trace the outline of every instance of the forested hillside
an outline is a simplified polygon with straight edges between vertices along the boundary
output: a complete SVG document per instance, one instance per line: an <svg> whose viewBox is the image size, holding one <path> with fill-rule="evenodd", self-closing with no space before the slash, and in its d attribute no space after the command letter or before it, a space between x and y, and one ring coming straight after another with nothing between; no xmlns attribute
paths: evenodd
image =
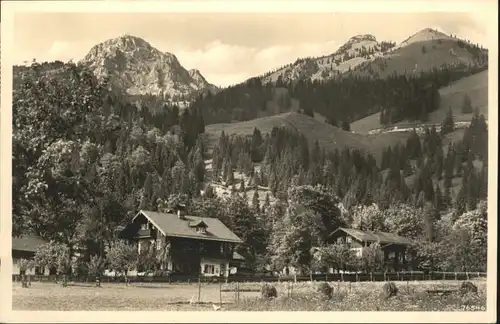
<svg viewBox="0 0 500 324"><path fill-rule="evenodd" d="M476 108L487 118L488 114L488 69L465 77L461 78L439 89L439 105L437 109L429 113L425 123L432 124L439 124L445 117L449 109L451 109L455 122L460 122L462 123L470 121ZM425 122L417 120L413 121L405 119L390 125L385 125L380 122L386 121L386 116L381 114L381 111L377 113L355 121L350 126L354 132L365 134L382 128L395 126L401 128L406 128L417 127Z"/></svg>
<svg viewBox="0 0 500 324"><path fill-rule="evenodd" d="M449 116L443 121L442 134L433 128L427 130L422 139L414 132L404 144L386 149L380 164L367 152L347 147L327 151L316 142L310 143L304 135L290 128L274 127L268 134L254 128L251 136L229 136L223 133L211 153L207 152L200 134L204 133L206 119L213 118L226 101L250 104L250 100L263 102L270 88L254 81L199 101L180 113L176 106L150 107L148 101L131 101L117 89L111 89L105 81L98 81L89 71L71 64L64 64L61 75L42 73L41 66L35 63L15 78L13 100L13 235L34 233L74 248L85 246L89 255L100 255L116 238L116 228L127 223L138 210L163 210L182 200L188 205L188 213L219 218L247 243L238 248L255 272L267 265L277 269L286 263L306 272L325 265L312 262L315 256L310 246L324 247L329 232L340 225L363 229L390 231L416 240L412 261L416 268L429 267L444 269L484 269L486 264L487 126L483 116L477 113L460 141L443 148L443 137L454 130ZM391 94L409 85L424 86L423 79L433 83L441 74L430 74L417 80L403 78L374 81L372 91L367 80L347 79L346 83L299 83L287 86L292 94L304 98L314 93L329 97L328 90L345 92L354 103L366 91L383 102L396 100ZM249 203L244 192L255 186L268 187L270 196L260 205L258 195ZM232 187L232 194L225 198L217 196L211 184L217 182ZM347 106L338 105L344 119L351 115ZM448 79L467 73L449 70ZM459 181L458 194L452 194L453 181ZM234 179L236 172L244 175L242 184ZM212 159L211 169L204 167L207 159ZM411 187L407 183L408 176L415 177ZM425 100L432 100L433 86ZM242 95L250 90L256 93L251 96Z"/></svg>
<svg viewBox="0 0 500 324"><path fill-rule="evenodd" d="M210 94L200 96L191 106L201 111L207 124L250 120L255 118L262 117L261 112L267 110L268 104L275 96L273 88L286 88L289 92L279 95L281 112L291 111L292 100L297 100L299 104L299 110L305 114L311 116L316 112L326 117L329 123L348 129L349 123L377 112L381 112L380 122L384 125L395 123L402 120L414 120L427 121L429 114L439 108L439 95L438 90L454 81L481 71L487 67L465 67L447 67L417 74L409 73L400 75L396 74L382 78L352 75L326 81L313 81L303 80L299 81L268 83L264 84L257 78L251 79L244 83L225 89L214 95ZM276 111L269 111L268 115L275 115Z"/></svg>

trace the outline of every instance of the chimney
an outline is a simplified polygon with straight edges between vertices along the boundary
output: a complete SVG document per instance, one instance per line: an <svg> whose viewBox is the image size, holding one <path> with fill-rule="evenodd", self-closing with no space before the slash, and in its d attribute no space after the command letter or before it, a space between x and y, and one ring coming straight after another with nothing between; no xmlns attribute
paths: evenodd
<svg viewBox="0 0 500 324"><path fill-rule="evenodd" d="M177 207L177 215L179 219L184 219L185 211L185 205L181 204L178 204Z"/></svg>

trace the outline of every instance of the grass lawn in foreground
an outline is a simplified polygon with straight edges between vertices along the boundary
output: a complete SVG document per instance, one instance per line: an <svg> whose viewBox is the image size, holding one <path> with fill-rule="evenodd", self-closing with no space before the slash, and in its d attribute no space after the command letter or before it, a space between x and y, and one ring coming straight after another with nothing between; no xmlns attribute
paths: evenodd
<svg viewBox="0 0 500 324"><path fill-rule="evenodd" d="M235 302L236 296L234 290L237 284L201 284L201 305L189 304L190 300L196 302L198 298L198 284L133 283L129 285L114 283L104 283L101 288L86 284L74 284L64 288L59 284L34 282L30 288L23 288L16 282L13 286L13 310L44 310L63 311L121 310L198 311L213 311L213 304L218 305L222 296L222 310L239 311L374 311L455 311L472 310L480 311L486 308L486 281L473 281L480 292L476 295L461 296L455 293L449 296L429 296L425 291L429 289L457 289L462 282L456 281L395 282L399 290L398 295L387 300L380 297L383 282L331 282L330 284L334 289L334 297L328 301L318 300L315 290L318 282L303 282L293 283L289 282L273 283L278 293L278 298L270 301L260 299L259 289L263 283L239 283L239 302ZM291 290L292 297L288 297Z"/></svg>
<svg viewBox="0 0 500 324"><path fill-rule="evenodd" d="M220 286L216 284L201 284L201 303L209 303L205 305L191 305L189 301L198 302L198 284L133 283L128 286L121 283L103 283L101 287L96 287L90 283L86 284L80 283L70 284L65 288L58 284L33 282L30 288L22 288L20 283L13 283L12 300L13 310L57 310L80 311L105 310L135 310L139 311L146 310L162 310L166 311L181 310L191 311L206 310L213 310L212 304L220 304ZM234 292L222 292L222 303L234 302ZM258 296L258 292L253 295Z"/></svg>
<svg viewBox="0 0 500 324"><path fill-rule="evenodd" d="M314 292L314 286L309 283L298 283L294 285L292 297L288 297L284 284L275 285L278 292L278 298L267 301L262 299L244 299L237 304L230 304L226 306L226 310L231 311L486 311L486 281L472 281L478 288L478 294L468 294L463 296L458 293L453 293L447 296L430 295L425 291L435 289L454 290L460 288L461 282L457 281L436 281L418 282L394 281L399 290L398 295L385 300L381 296L383 282L354 282L349 286L348 282L330 284L334 289L332 300L322 300L320 296Z"/></svg>

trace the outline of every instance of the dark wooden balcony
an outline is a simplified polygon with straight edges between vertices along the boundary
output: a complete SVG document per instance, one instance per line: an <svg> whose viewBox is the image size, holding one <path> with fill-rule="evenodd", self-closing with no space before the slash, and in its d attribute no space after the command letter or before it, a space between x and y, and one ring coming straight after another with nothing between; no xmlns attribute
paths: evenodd
<svg viewBox="0 0 500 324"><path fill-rule="evenodd" d="M154 231L150 229L139 229L136 235L134 236L137 238L141 238L154 237Z"/></svg>

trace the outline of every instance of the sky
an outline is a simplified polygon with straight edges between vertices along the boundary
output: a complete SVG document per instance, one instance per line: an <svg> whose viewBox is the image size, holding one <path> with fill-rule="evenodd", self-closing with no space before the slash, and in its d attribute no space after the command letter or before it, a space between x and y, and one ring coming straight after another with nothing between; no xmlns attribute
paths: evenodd
<svg viewBox="0 0 500 324"><path fill-rule="evenodd" d="M298 57L317 56L331 54L354 35L371 34L379 41L392 41L399 43L420 30L429 27L487 46L488 37L486 24L480 15L467 13L347 13L202 13L96 13L74 12L70 13L15 13L14 20L13 56L17 65L35 59L39 61L77 61L83 58L93 46L108 39L127 34L143 38L160 51L174 53L186 69L197 68L210 83L220 86L232 85L295 61Z"/></svg>

